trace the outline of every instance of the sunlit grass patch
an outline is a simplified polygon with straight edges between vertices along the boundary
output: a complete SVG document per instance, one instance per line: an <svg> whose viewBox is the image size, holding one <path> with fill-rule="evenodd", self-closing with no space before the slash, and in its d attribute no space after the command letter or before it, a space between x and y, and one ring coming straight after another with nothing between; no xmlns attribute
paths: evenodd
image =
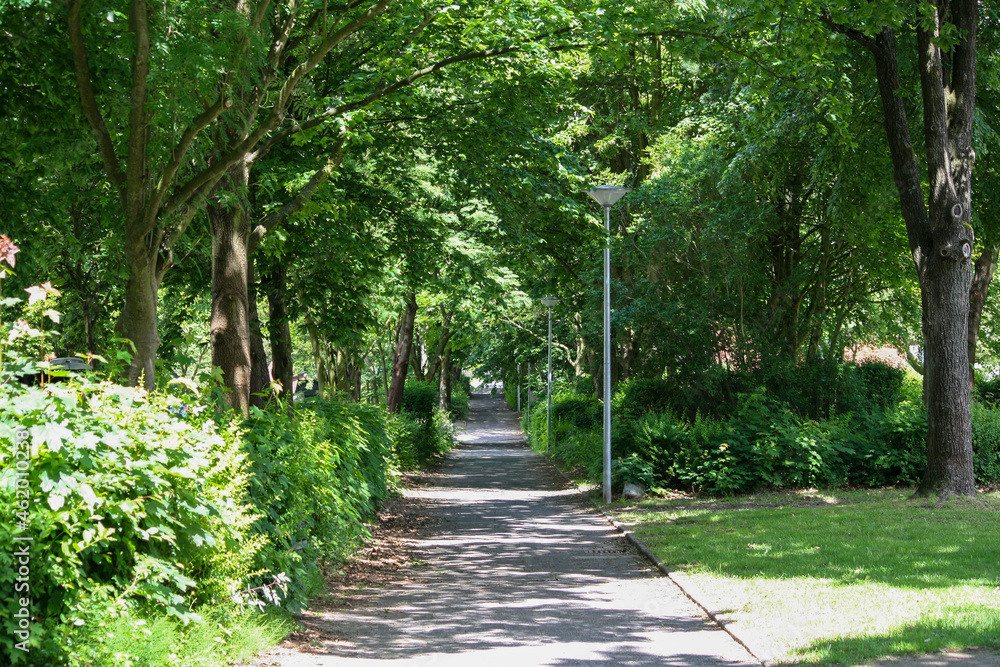
<svg viewBox="0 0 1000 667"><path fill-rule="evenodd" d="M1000 498L995 492L972 500L958 499L942 502L910 498L910 490L872 491L772 494L721 500L678 499L645 501L634 507L617 507L616 514L669 568L685 572L709 600L709 605L733 620L733 627L766 657L780 662L797 661L857 665L885 656L978 646L1000 648Z"/></svg>

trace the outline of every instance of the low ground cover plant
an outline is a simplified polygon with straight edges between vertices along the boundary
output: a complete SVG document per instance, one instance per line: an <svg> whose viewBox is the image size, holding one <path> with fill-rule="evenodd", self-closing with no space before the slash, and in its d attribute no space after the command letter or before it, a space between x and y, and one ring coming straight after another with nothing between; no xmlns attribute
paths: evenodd
<svg viewBox="0 0 1000 667"><path fill-rule="evenodd" d="M761 658L779 662L852 665L867 664L881 657L975 647L1000 648L1000 602L993 535L1000 529L1000 495L994 492L975 499L953 499L946 502L911 498L908 490L883 489L856 491L773 493L725 499L687 498L645 500L634 508L620 505L612 510L670 569L684 573L714 610L722 610Z"/></svg>

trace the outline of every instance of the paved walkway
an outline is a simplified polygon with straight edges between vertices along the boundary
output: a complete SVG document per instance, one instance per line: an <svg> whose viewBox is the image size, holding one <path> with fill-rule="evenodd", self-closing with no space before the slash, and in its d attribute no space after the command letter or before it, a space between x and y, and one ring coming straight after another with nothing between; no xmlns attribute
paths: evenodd
<svg viewBox="0 0 1000 667"><path fill-rule="evenodd" d="M500 399L478 394L471 400L468 425L434 485L409 492L428 501L432 527L415 549L415 557L424 563L415 581L374 591L371 606L324 614L324 622L335 624L338 640L317 648L317 653L282 658L284 667L387 665L442 667L484 667L489 665L573 667L623 665L685 667L747 667L760 665L727 634L716 627L667 579L661 576L539 456L526 448L515 416Z"/></svg>

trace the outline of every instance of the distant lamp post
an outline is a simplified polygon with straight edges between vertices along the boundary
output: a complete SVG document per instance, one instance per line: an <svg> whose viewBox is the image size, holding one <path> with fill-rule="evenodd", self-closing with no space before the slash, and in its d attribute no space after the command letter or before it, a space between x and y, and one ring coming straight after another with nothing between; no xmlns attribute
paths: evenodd
<svg viewBox="0 0 1000 667"><path fill-rule="evenodd" d="M551 437L551 418L552 396L552 308L559 303L559 299L552 296L547 296L540 299L543 304L548 308L548 344L547 359L548 363L547 378L547 430L546 451L548 451L549 444Z"/></svg>
<svg viewBox="0 0 1000 667"><path fill-rule="evenodd" d="M631 189L618 186L602 185L588 191L588 195L604 208L607 237L604 252L603 339L603 496L605 505L611 502L611 390L610 291L610 208Z"/></svg>
<svg viewBox="0 0 1000 667"><path fill-rule="evenodd" d="M521 366L520 361L517 366L517 411L520 415L521 411L521 379L520 374L521 370Z"/></svg>

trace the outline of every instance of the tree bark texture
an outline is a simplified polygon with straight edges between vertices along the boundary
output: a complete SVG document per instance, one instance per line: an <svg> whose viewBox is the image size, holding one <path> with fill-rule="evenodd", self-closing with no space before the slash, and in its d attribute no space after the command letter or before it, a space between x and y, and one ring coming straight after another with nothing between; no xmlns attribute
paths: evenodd
<svg viewBox="0 0 1000 667"><path fill-rule="evenodd" d="M413 344L413 334L415 318L418 308L415 293L410 292L407 303L398 328L396 349L393 358L393 365L389 390L387 397L387 406L390 412L400 412L402 405L403 392Z"/></svg>
<svg viewBox="0 0 1000 667"><path fill-rule="evenodd" d="M262 286L266 291L269 309L268 334L271 351L272 367L271 374L274 380L278 381L282 388L278 395L280 399L292 405L292 394L291 390L293 374L292 347L288 314L286 306L286 292L287 274L285 266L280 262L274 262L269 269Z"/></svg>
<svg viewBox="0 0 1000 667"><path fill-rule="evenodd" d="M244 416L248 416L251 379L251 362L248 287L248 258L247 249L250 229L245 207L238 196L244 193L250 171L244 162L230 170L226 185L226 192L237 194L235 201L230 197L213 201L207 208L212 231L212 301L210 331L213 364L221 369L226 387L230 389L229 402L232 408Z"/></svg>
<svg viewBox="0 0 1000 667"><path fill-rule="evenodd" d="M249 313L249 327L251 368L249 404L258 408L263 408L269 383L268 362L261 329L257 300L258 291L257 286L257 278L254 259L252 255L248 259L248 286L247 290Z"/></svg>
<svg viewBox="0 0 1000 667"><path fill-rule="evenodd" d="M974 386L975 380L974 371L978 338L982 317L982 312L987 299L989 286L993 278L1000 249L995 244L986 248L977 260L975 265L970 294L970 308L969 315L968 338L969 376L970 387Z"/></svg>
<svg viewBox="0 0 1000 667"><path fill-rule="evenodd" d="M925 398L928 414L927 467L917 495L975 495L972 455L969 371L969 320L972 279L971 174L975 155L971 145L975 90L977 0L954 0L943 17L935 7L935 25L951 20L965 36L943 59L943 53L935 43L939 30L919 27L917 43L923 105L923 119L929 192L925 201L917 155L913 148L904 100L897 93L901 89L895 33L887 26L873 39L850 29L843 31L870 50L874 57L894 175L911 252L919 278L923 307L923 330L925 341Z"/></svg>
<svg viewBox="0 0 1000 667"><path fill-rule="evenodd" d="M144 237L126 237L126 261L129 267L129 276L126 282L125 299L122 316L123 336L134 344L133 360L126 372L126 382L133 387L142 383L147 390L155 388L155 361L160 341L157 322L159 276L155 266L155 257L151 257Z"/></svg>

